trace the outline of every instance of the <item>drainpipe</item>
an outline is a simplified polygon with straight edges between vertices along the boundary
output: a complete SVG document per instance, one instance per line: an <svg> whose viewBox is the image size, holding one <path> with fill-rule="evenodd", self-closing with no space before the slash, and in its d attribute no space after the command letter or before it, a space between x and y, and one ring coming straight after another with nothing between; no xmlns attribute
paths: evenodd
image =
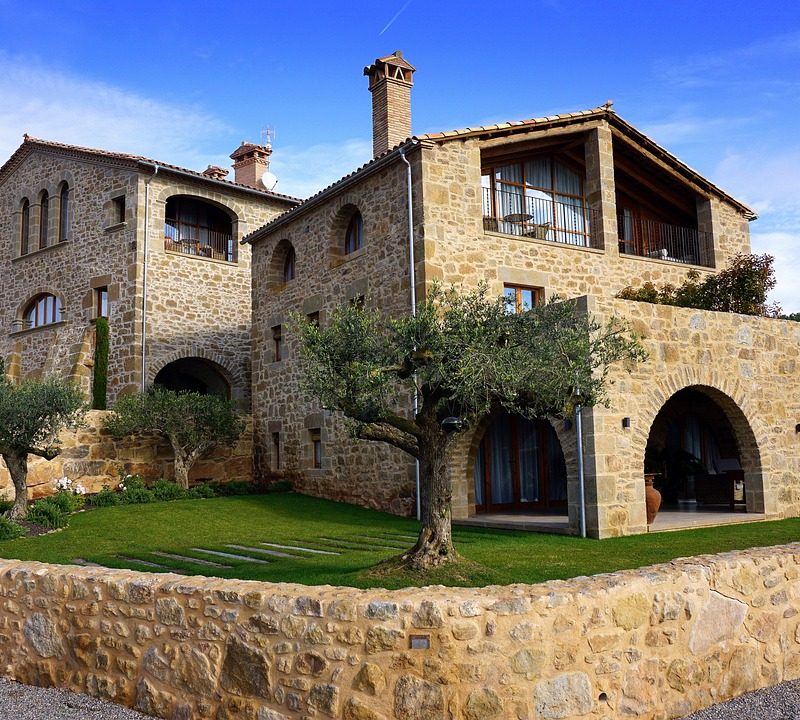
<svg viewBox="0 0 800 720"><path fill-rule="evenodd" d="M412 317L416 317L416 285L414 239L413 216L412 171L412 167L405 154L405 150L402 146L399 151L400 157L406 165L407 187L408 222L409 270L410 294ZM415 478L416 512L417 521L421 520L420 473L420 465L418 457L415 462ZM414 381L414 388L412 396L412 411L415 419L418 412L418 394L415 374ZM413 139L411 145L417 144Z"/></svg>
<svg viewBox="0 0 800 720"><path fill-rule="evenodd" d="M575 406L576 439L579 489L580 536L585 539L587 535L586 522L585 483L583 441L582 422L582 413L581 394L580 389L576 389L573 397L578 401Z"/></svg>
<svg viewBox="0 0 800 720"><path fill-rule="evenodd" d="M141 340L141 389L143 393L146 389L146 319L147 297L148 264L149 250L149 227L150 207L149 194L150 184L153 179L159 172L159 164L154 165L154 172L145 181L145 203L144 226L144 253L143 266L142 299Z"/></svg>

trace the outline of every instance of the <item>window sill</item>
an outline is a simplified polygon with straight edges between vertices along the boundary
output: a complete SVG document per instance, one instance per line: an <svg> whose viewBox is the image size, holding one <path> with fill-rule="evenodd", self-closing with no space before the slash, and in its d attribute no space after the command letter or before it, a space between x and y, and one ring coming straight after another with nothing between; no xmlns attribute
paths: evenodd
<svg viewBox="0 0 800 720"><path fill-rule="evenodd" d="M366 246L362 246L361 248L350 253L338 255L334 256L331 261L331 267L337 267L341 265L355 260L363 256L366 251Z"/></svg>
<svg viewBox="0 0 800 720"><path fill-rule="evenodd" d="M70 244L70 240L65 240L58 243L43 248L32 250L23 255L19 255L13 258L12 259L12 264L30 257L51 252L63 246Z"/></svg>
<svg viewBox="0 0 800 720"><path fill-rule="evenodd" d="M127 221L123 221L111 225L104 228L103 232L109 234L127 228Z"/></svg>
<svg viewBox="0 0 800 720"><path fill-rule="evenodd" d="M27 328L20 330L13 330L7 335L10 337L18 337L42 331L53 329L57 329L67 325L66 321L62 320L57 322L31 328Z"/></svg>

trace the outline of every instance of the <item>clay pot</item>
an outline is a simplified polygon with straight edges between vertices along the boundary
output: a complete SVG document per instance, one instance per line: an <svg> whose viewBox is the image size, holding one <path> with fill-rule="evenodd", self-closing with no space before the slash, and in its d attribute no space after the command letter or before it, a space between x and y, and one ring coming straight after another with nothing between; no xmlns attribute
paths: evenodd
<svg viewBox="0 0 800 720"><path fill-rule="evenodd" d="M646 512L647 525L652 525L660 507L662 498L660 493L654 486L654 479L655 475L651 474L645 474L645 490Z"/></svg>

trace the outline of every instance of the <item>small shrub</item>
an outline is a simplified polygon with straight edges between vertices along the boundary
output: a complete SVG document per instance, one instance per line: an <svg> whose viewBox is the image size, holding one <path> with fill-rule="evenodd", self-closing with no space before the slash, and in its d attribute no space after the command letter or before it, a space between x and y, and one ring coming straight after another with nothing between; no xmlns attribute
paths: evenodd
<svg viewBox="0 0 800 720"><path fill-rule="evenodd" d="M83 508L85 503L85 497L82 495L75 495L67 491L62 490L47 499L50 502L57 506L64 514L70 514Z"/></svg>
<svg viewBox="0 0 800 720"><path fill-rule="evenodd" d="M25 536L26 534L25 530L20 526L18 524L7 518L0 516L0 540L10 540Z"/></svg>
<svg viewBox="0 0 800 720"><path fill-rule="evenodd" d="M267 486L266 491L268 493L289 492L293 490L293 486L290 480L283 479L272 482Z"/></svg>
<svg viewBox="0 0 800 720"><path fill-rule="evenodd" d="M219 496L238 496L252 494L256 492L256 489L253 483L241 480L237 480L223 483L217 483L214 485L214 489Z"/></svg>
<svg viewBox="0 0 800 720"><path fill-rule="evenodd" d="M152 491L143 487L136 487L132 488L126 488L123 492L119 493L119 504L144 504L153 502L155 499L154 495Z"/></svg>
<svg viewBox="0 0 800 720"><path fill-rule="evenodd" d="M214 487L208 483L202 483L195 486L188 491L186 497L192 499L197 499L212 498L217 496L217 493Z"/></svg>
<svg viewBox="0 0 800 720"><path fill-rule="evenodd" d="M13 500L0 499L0 515L4 515L6 513L12 508L14 503Z"/></svg>
<svg viewBox="0 0 800 720"><path fill-rule="evenodd" d="M30 509L26 517L26 521L45 527L54 529L66 527L68 523L68 513L64 512L59 504L55 502L50 498L46 498L36 502Z"/></svg>
<svg viewBox="0 0 800 720"><path fill-rule="evenodd" d="M168 501L187 498L188 492L175 483L164 479L159 479L152 485L151 490L156 501Z"/></svg>
<svg viewBox="0 0 800 720"><path fill-rule="evenodd" d="M107 488L105 488L89 498L90 504L94 507L108 507L120 504L120 494Z"/></svg>
<svg viewBox="0 0 800 720"><path fill-rule="evenodd" d="M146 485L142 477L138 475L124 475L120 481L119 488L121 491L132 490L145 489Z"/></svg>

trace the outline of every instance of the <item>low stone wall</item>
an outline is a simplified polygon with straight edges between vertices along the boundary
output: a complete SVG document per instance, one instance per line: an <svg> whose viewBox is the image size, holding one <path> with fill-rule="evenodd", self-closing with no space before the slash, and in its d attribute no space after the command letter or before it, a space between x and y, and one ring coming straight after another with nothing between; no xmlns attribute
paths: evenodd
<svg viewBox="0 0 800 720"><path fill-rule="evenodd" d="M123 474L138 474L149 480L174 477L171 446L154 436L144 436L118 441L113 439L104 428L104 420L110 412L93 410L87 413L84 425L74 431L66 431L60 436L63 452L52 461L29 455L28 489L30 500L55 493L55 482L65 476L75 483L79 483L91 494L107 486L116 487ZM200 458L190 472L190 480L210 480L219 481L252 479L252 420L247 416L245 431L233 449L214 449ZM13 485L4 462L0 458L0 497L13 498Z"/></svg>
<svg viewBox="0 0 800 720"><path fill-rule="evenodd" d="M351 720L471 720L543 718L675 718L741 693L800 676L800 544L694 558L638 570L538 585L470 589L434 587L394 591L273 584L0 561L0 674L31 684L64 686L174 720L197 718L272 720L318 717Z"/></svg>

